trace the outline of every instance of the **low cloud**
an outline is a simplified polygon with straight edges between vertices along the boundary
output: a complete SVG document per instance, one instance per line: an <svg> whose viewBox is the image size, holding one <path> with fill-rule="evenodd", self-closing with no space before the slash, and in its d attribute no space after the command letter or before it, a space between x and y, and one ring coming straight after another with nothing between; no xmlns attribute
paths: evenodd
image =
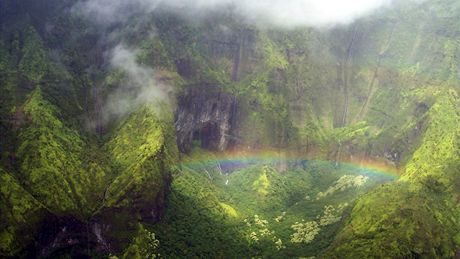
<svg viewBox="0 0 460 259"><path fill-rule="evenodd" d="M153 105L160 105L169 102L169 98L171 91L171 87L164 84L155 79L155 72L152 68L139 64L137 61L138 50L130 48L122 44L113 48L110 54L110 65L115 69L124 73L125 76L119 88L109 95L104 110L105 121L125 115L134 110L140 106L148 104Z"/></svg>
<svg viewBox="0 0 460 259"><path fill-rule="evenodd" d="M172 87L163 84L155 79L155 71L151 68L138 63L137 60L138 50L123 44L116 44L122 41L119 38L120 32L108 30L111 25L127 23L131 19L138 19L133 24L143 20L159 10L168 10L192 19L203 17L215 11L226 11L230 10L246 22L256 25L267 26L295 27L299 26L318 27L329 27L341 24L347 24L378 10L389 6L393 0L266 0L262 1L242 0L81 0L73 6L72 11L85 17L96 24L101 30L101 38L108 41L116 46L109 51L108 60L111 67L124 72L126 76L119 88L111 93L108 97L103 108L104 123L127 114L143 104L156 103L168 100Z"/></svg>
<svg viewBox="0 0 460 259"><path fill-rule="evenodd" d="M132 0L128 1L124 0L87 0L78 3L73 10L80 12L96 21L100 24L107 25L117 22L122 22L133 16L145 15L153 12L159 7L167 8L178 12L188 16L195 17L205 14L210 11L219 10L225 8L232 8L236 13L241 15L247 22L264 25L283 26L309 26L316 27L331 26L339 24L346 24L371 13L383 7L390 5L392 0L271 0L259 1L237 0Z"/></svg>
<svg viewBox="0 0 460 259"><path fill-rule="evenodd" d="M317 27L351 23L356 19L360 18L380 8L390 4L390 0L294 0L288 1L284 0L270 0L268 1L240 1L239 7L242 13L249 18L255 16L254 22L260 21L264 23L283 26L310 26Z"/></svg>

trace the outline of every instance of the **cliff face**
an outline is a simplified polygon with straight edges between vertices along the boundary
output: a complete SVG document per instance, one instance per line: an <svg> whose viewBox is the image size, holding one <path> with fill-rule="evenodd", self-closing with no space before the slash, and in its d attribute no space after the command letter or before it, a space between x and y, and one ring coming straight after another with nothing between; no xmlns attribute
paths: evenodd
<svg viewBox="0 0 460 259"><path fill-rule="evenodd" d="M175 123L177 142L179 149L183 152L188 152L192 146L193 141L199 141L202 148L218 151L225 151L231 141L233 119L236 114L236 109L237 105L235 97L227 93L217 91L211 87L208 88L192 88L181 94L178 98L178 105L175 116Z"/></svg>
<svg viewBox="0 0 460 259"><path fill-rule="evenodd" d="M0 46L0 87L2 91L0 110L0 187L0 213L2 220L0 227L0 257L52 257L64 254L78 257L115 252L122 253L138 233L139 221L154 223L162 218L174 164L178 155L171 114L158 114L158 106L145 102L109 122L96 121L103 111L99 100L106 99L108 92L99 86L108 86L95 79L103 71L103 49L108 47L102 43L96 47L100 31L79 18L72 16L71 8L76 1L1 1L0 6L1 11ZM92 131L91 123L104 125ZM90 29L83 33L82 28Z"/></svg>
<svg viewBox="0 0 460 259"><path fill-rule="evenodd" d="M210 132L209 142L227 142L213 132L222 131L228 126L222 125L222 113L215 116L212 104L216 98L209 93L227 93L236 99L236 111L232 114L231 137L237 146L255 148L292 148L308 152L317 153L332 160L337 152L341 158L347 159L353 156L371 157L396 166L403 166L415 149L424 125L423 116L433 101L410 95L411 88L423 88L437 80L442 82L450 80L448 73L437 73L444 67L452 65L447 57L453 54L441 42L433 42L430 46L420 43L422 37L429 43L433 37L441 37L448 46L449 37L440 34L443 21L415 31L411 29L414 21L424 16L427 6L423 6L418 10L412 10L408 7L396 8L373 19L361 20L351 25L324 31L312 29L287 30L277 29L256 29L234 18L224 11L218 15L211 15L192 25L186 20L171 14L159 13L157 18L158 34L165 47L165 51L176 64L176 70L187 80L185 90L180 94L176 116L177 121L178 143L182 151L188 150L192 139L199 139L201 127ZM367 137L360 140L337 140L332 135L337 131L351 129L365 121L368 127ZM201 143L203 147L219 151L224 145ZM222 107L216 109L224 111L228 101L223 99ZM171 19L167 27L160 19ZM198 114L214 117L214 119L202 118ZM336 142L341 142L340 150L335 149ZM411 16L399 15L405 12L411 12ZM207 121L220 121L206 125Z"/></svg>
<svg viewBox="0 0 460 259"><path fill-rule="evenodd" d="M1 191L2 195L1 211L4 219L1 230L2 245L0 251L3 257L16 255L48 257L66 251L75 256L88 256L88 250L106 253L113 251L121 252L129 244L137 229L137 220L127 220L134 217L144 222L157 222L163 215L166 194L169 190L171 166L176 163L177 150L171 122L161 121L150 106L141 108L124 119L114 132L105 146L98 146L81 137L79 133L60 119L60 110L46 100L40 88L36 88L23 107L25 120L20 129L19 140L21 144L17 152L20 168L12 173L1 171L2 187ZM36 237L40 241L34 245L31 243Z"/></svg>
<svg viewBox="0 0 460 259"><path fill-rule="evenodd" d="M206 15L193 22L173 12L160 9L147 17L136 17L102 28L72 11L75 1L3 0L0 4L0 215L0 256L53 256L62 254L88 256L136 250L139 233L147 233L141 224L157 222L162 217L179 150L187 154L195 145L215 152L231 148L288 149L335 161L358 157L370 158L401 168L404 173L399 181L379 188L359 200L345 226L328 252L330 256L366 257L371 251L378 255L383 247L394 252L394 257L423 256L455 257L459 251L458 186L458 94L460 42L457 20L445 17L459 17L455 1L427 1L416 8L403 5L351 24L327 30L258 28L243 21L229 9ZM162 106L151 95L137 96L123 114L104 122L104 107L115 93L131 94L140 89L122 88L133 82L131 73L113 65L110 56L121 44L132 50L132 67L141 67L136 79L142 78L139 88L150 90L150 83L170 85L174 93L175 112ZM123 110L123 101L117 100L114 106ZM182 197L176 196L179 205Z"/></svg>
<svg viewBox="0 0 460 259"><path fill-rule="evenodd" d="M458 179L459 174L460 134L458 127L460 120L459 99L457 93L452 89L432 89L432 96L438 97L436 101L427 113L427 127L423 131L420 144L397 182L379 187L359 199L348 220L325 256L336 258L356 258L369 256L399 258L427 257L440 258L451 258L458 257L460 250L459 234L460 226Z"/></svg>

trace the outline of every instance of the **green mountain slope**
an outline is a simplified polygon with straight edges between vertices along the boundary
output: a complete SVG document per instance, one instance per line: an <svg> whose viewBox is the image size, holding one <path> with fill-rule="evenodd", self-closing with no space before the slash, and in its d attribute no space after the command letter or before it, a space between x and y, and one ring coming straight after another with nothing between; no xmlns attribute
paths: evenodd
<svg viewBox="0 0 460 259"><path fill-rule="evenodd" d="M458 242L459 218L458 191L459 155L460 147L459 142L459 101L457 93L449 88L438 93L435 102L428 112L426 118L429 122L419 146L406 166L405 170L398 182L378 188L367 195L359 199L351 214L349 221L337 237L336 241L328 255L343 258L369 257L373 256L397 258L428 257L454 257L458 255Z"/></svg>
<svg viewBox="0 0 460 259"><path fill-rule="evenodd" d="M391 257L398 258L427 257L454 258L460 256L459 179L460 157L460 103L459 99L460 5L454 0L402 1L348 24L325 28L260 26L249 21L233 7L205 11L194 18L161 5L140 10L136 0L121 16L105 17L89 16L77 8L82 0L1 0L0 5L0 215L0 257L102 257L115 256L127 258L183 257L242 258L252 257L275 258L305 257L344 258ZM347 162L364 167L369 164L379 165L384 170L401 172L397 180L386 178L371 170L350 166ZM234 168L224 168L232 154L245 154L246 160ZM270 150L273 157L250 161L251 155L259 155Z"/></svg>

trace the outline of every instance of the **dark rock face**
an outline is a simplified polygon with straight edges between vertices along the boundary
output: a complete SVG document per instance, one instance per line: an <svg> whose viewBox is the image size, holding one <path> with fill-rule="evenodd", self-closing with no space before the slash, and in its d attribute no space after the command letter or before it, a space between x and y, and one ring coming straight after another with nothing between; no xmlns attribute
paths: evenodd
<svg viewBox="0 0 460 259"><path fill-rule="evenodd" d="M51 215L42 223L43 225L37 240L36 247L31 247L28 252L27 257L52 258L57 257L63 254L67 254L75 258L89 258L92 253L108 253L113 252L116 244L110 238L106 233L116 227L111 223L103 223L90 221L86 222L71 216L67 216L59 217ZM124 240L128 245L129 239Z"/></svg>
<svg viewBox="0 0 460 259"><path fill-rule="evenodd" d="M232 119L236 111L236 98L229 94L219 91L216 87L208 86L203 89L203 87L190 87L178 99L178 106L175 116L175 123L177 142L180 151L185 152L190 150L193 141L200 141L203 148L210 150L222 151L227 148L231 139Z"/></svg>
<svg viewBox="0 0 460 259"><path fill-rule="evenodd" d="M164 205L166 196L170 186L170 179L168 176L164 187L156 197L154 202L148 206L144 206L140 211L128 208L106 208L89 220L85 221L72 216L59 216L48 214L40 225L42 225L37 238L38 242L28 248L25 257L32 258L54 258L64 254L69 255L73 258L90 258L96 254L122 253L126 247L132 240L131 234L137 229L138 220L132 220L133 215L139 214L143 221L152 224L161 220L164 213L165 206Z"/></svg>
<svg viewBox="0 0 460 259"><path fill-rule="evenodd" d="M53 215L51 215L46 218L42 224L42 228L38 237L36 247L29 251L28 257L42 257L40 258L54 257L63 254L68 253L75 257L83 258L89 256L87 252L90 246L96 246L92 237L92 233L89 232L88 225L75 217L69 216L58 217Z"/></svg>

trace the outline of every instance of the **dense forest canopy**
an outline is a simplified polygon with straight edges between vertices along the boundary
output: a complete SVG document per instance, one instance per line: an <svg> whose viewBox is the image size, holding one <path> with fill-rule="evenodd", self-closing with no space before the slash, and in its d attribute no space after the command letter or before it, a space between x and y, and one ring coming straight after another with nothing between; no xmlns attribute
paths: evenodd
<svg viewBox="0 0 460 259"><path fill-rule="evenodd" d="M460 83L460 2L454 0L288 1L198 0L130 0L1 0L0 5L0 213L0 258L290 258L456 258L460 256Z"/></svg>

